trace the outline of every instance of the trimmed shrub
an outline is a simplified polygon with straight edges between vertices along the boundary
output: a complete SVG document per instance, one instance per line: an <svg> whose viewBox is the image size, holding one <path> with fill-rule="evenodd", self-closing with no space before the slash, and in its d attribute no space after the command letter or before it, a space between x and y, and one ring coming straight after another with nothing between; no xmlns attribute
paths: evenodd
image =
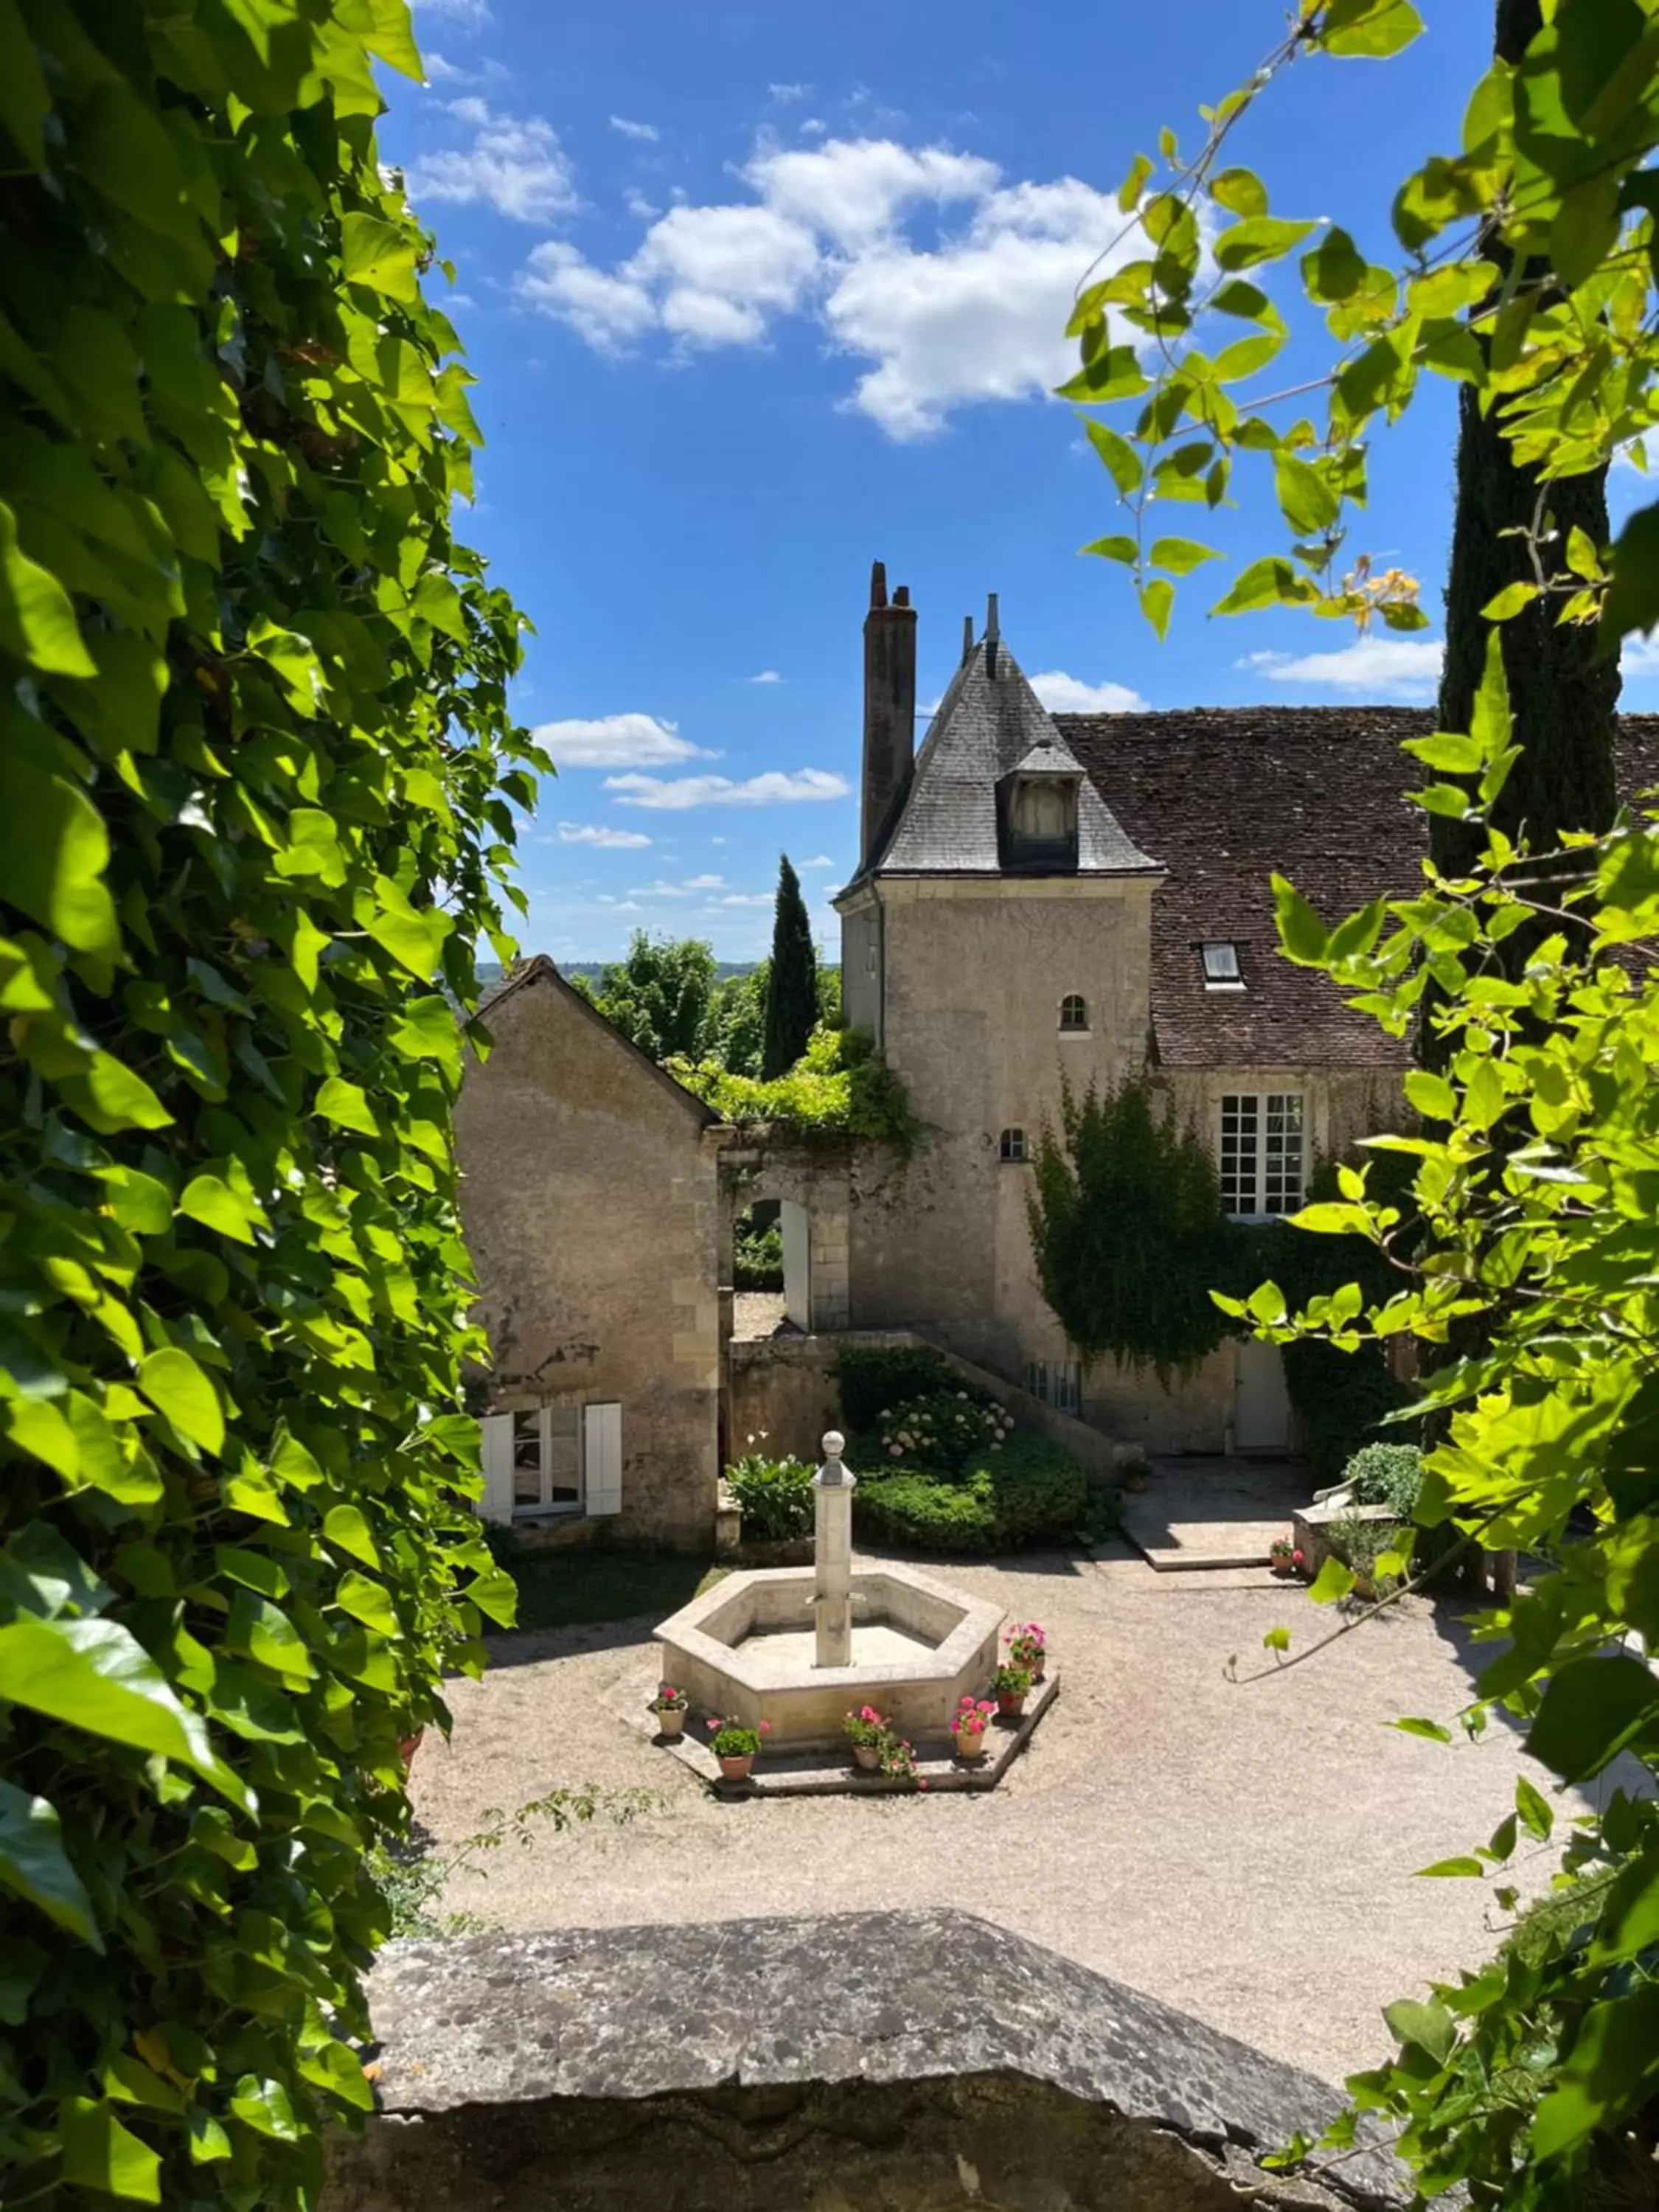
<svg viewBox="0 0 1659 2212"><path fill-rule="evenodd" d="M953 1371L941 1354L926 1347L847 1349L841 1353L836 1370L845 1424L849 1432L863 1437L876 1431L885 1412L951 1388Z"/></svg>
<svg viewBox="0 0 1659 2212"><path fill-rule="evenodd" d="M1357 1505L1387 1505L1404 1521L1410 1520L1414 1512L1422 1478L1422 1455L1416 1444L1378 1444L1364 1446L1348 1462L1342 1479L1352 1486L1352 1502Z"/></svg>
<svg viewBox="0 0 1659 2212"><path fill-rule="evenodd" d="M790 1455L776 1461L752 1452L725 1470L727 1486L742 1513L745 1539L758 1541L788 1541L811 1534L815 1507L811 1486L814 1468Z"/></svg>
<svg viewBox="0 0 1659 2212"><path fill-rule="evenodd" d="M882 1459L921 1462L934 1472L956 1474L973 1464L985 1464L987 1453L1000 1449L1014 1427L1013 1419L984 1393L964 1387L954 1391L939 1391L884 1412L878 1426Z"/></svg>
<svg viewBox="0 0 1659 2212"><path fill-rule="evenodd" d="M1090 1485L1084 1471L1063 1449L1040 1437L1017 1431L994 1455L988 1454L953 1477L922 1467L902 1467L861 1480L854 1499L854 1528L861 1538L935 1549L988 1554L1028 1544L1070 1540L1089 1522L1091 1505Z"/></svg>

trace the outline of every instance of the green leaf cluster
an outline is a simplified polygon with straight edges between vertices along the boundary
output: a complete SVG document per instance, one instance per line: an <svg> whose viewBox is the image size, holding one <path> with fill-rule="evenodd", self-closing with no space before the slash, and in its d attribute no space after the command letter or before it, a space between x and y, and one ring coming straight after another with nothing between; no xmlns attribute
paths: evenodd
<svg viewBox="0 0 1659 2212"><path fill-rule="evenodd" d="M1280 896L1280 934L1288 956L1324 972L1391 1035L1427 1018L1437 1064L1407 1079L1421 1133L1375 1141L1411 1169L1410 1193L1393 1205L1348 1170L1339 1204L1310 1207L1302 1219L1316 1231L1368 1235L1390 1263L1391 1287L1353 1313L1258 1314L1266 1335L1382 1348L1404 1332L1434 1351L1421 1401L1441 1417L1436 1447L1425 1452L1414 1517L1425 1528L1547 1563L1518 1599L1480 1616L1476 1637L1489 1650L1465 1724L1474 1734L1498 1708L1524 1732L1527 1750L1565 1786L1610 1777L1615 1759L1647 1770L1641 1788L1602 1786L1593 1812L1576 1824L1562 1871L1576 1904L1484 1968L1437 1990L1432 2005L1391 2008L1398 2059L1350 2081L1357 2108L1396 2126L1424 2201L1461 2183L1473 2202L1534 2211L1615 2201L1644 2160L1659 2060L1659 1677L1640 1655L1659 1645L1659 808L1629 812L1606 835L1571 834L1553 856L1529 854L1490 822L1514 750L1496 632L1472 731L1415 740L1410 749L1443 779L1418 795L1425 811L1458 807L1480 836L1476 866L1455 878L1428 866L1422 890L1331 929L1292 895ZM1486 1843L1425 1871L1475 1878L1504 1867L1521 1831L1541 1844L1552 1835L1551 1803L1523 1778L1514 1810ZM1530 950L1519 969L1504 949L1523 930Z"/></svg>
<svg viewBox="0 0 1659 2212"><path fill-rule="evenodd" d="M422 291L433 248L376 158L377 64L420 76L404 0L184 0L139 9L0 0L0 2197L67 2205L288 2206L314 2195L324 2122L366 2110L362 1974L388 1923L366 1855L406 1820L399 1741L443 1714L441 1678L482 1664L481 1614L510 1618L513 1591L477 1534L477 1426L457 1411L472 1283L458 1225L452 1112L476 1000L475 944L512 956L501 914L517 821L546 764L507 712L522 623L451 528L477 438L453 329Z"/></svg>
<svg viewBox="0 0 1659 2212"><path fill-rule="evenodd" d="M1659 146L1659 82L1652 10L1644 0L1547 0L1517 59L1498 58L1471 92L1459 145L1426 158L1394 194L1389 243L1366 249L1339 227L1273 215L1262 177L1224 161L1233 128L1289 69L1333 58L1385 60L1415 40L1423 22L1408 0L1301 0L1278 45L1247 83L1203 111L1204 141L1188 160L1166 131L1158 162L1138 154L1118 198L1126 219L1121 265L1081 292L1068 325L1081 365L1059 392L1083 409L1133 407L1117 425L1087 416L1086 430L1132 525L1083 549L1130 568L1143 613L1164 635L1181 577L1214 552L1200 543L1158 535L1163 502L1220 507L1253 459L1267 461L1288 545L1249 561L1212 611L1232 614L1276 605L1402 630L1426 627L1415 580L1347 543L1366 501L1370 436L1412 406L1425 374L1462 385L1500 428L1516 462L1548 483L1591 475L1622 451L1645 465L1641 440L1659 421L1658 251L1652 159ZM1538 582L1512 586L1491 618L1510 618L1542 592L1556 621L1599 626L1603 649L1659 620L1659 506L1639 507L1611 546L1553 524L1547 498L1528 531ZM1325 373L1273 391L1267 374L1291 333L1273 292L1292 255L1304 301L1323 319L1333 349Z"/></svg>
<svg viewBox="0 0 1659 2212"><path fill-rule="evenodd" d="M916 1141L917 1129L902 1081L882 1058L866 1033L853 1029L831 1029L820 1024L812 1030L805 1052L794 1067L770 1082L732 1073L713 1058L696 1063L670 1058L667 1073L737 1127L766 1124L810 1138L855 1137L890 1145L907 1157Z"/></svg>

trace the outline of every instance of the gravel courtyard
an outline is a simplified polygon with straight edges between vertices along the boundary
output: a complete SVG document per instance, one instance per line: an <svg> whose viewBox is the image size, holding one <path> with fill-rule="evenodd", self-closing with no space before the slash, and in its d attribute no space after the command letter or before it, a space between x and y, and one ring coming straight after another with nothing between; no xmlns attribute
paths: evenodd
<svg viewBox="0 0 1659 2212"><path fill-rule="evenodd" d="M648 1659L649 1619L501 1638L487 1679L453 1685L453 1740L429 1734L412 1777L416 1814L444 1845L477 1831L486 1808L512 1808L562 1784L642 1787L661 1793L662 1807L623 1827L600 1824L492 1854L483 1872L452 1880L446 1903L508 1929L538 1929L951 1904L998 1922L1333 2080L1385 2055L1379 2007L1488 1952L1486 1886L1469 1880L1413 1881L1413 1870L1485 1839L1511 1805L1516 1770L1553 1786L1498 1723L1481 1743L1443 1747L1387 1728L1402 1714L1451 1721L1472 1683L1468 1640L1452 1607L1413 1601L1274 1680L1231 1684L1223 1670L1234 1653L1243 1676L1267 1662L1262 1633L1282 1622L1299 1650L1335 1624L1336 1615L1257 1572L1163 1576L1115 1547L1095 1559L1029 1553L1007 1565L944 1567L963 1588L1047 1626L1063 1693L1000 1789L987 1795L720 1803L677 1761L629 1730L613 1709L622 1685ZM1552 1861L1534 1853L1522 1886L1543 1887Z"/></svg>

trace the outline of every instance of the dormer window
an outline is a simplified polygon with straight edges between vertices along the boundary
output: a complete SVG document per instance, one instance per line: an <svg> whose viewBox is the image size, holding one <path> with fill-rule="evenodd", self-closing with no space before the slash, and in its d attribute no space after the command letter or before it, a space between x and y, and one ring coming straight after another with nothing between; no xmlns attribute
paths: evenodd
<svg viewBox="0 0 1659 2212"><path fill-rule="evenodd" d="M1244 988L1239 961L1237 944L1231 940L1206 940L1200 945L1206 989L1219 991L1242 991Z"/></svg>
<svg viewBox="0 0 1659 2212"><path fill-rule="evenodd" d="M1082 769L1075 757L1049 738L1043 738L1033 746L998 786L998 811L1002 865L1009 872L1055 873L1076 871L1079 854L1079 808Z"/></svg>
<svg viewBox="0 0 1659 2212"><path fill-rule="evenodd" d="M1060 1003L1059 1028L1061 1034L1087 1034L1089 1026L1086 1000L1080 994L1067 994Z"/></svg>

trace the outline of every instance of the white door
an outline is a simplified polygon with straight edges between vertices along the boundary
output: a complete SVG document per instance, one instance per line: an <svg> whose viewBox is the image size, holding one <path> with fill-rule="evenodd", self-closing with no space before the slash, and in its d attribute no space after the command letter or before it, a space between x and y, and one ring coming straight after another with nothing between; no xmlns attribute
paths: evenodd
<svg viewBox="0 0 1659 2212"><path fill-rule="evenodd" d="M1251 1339L1236 1339L1234 1449L1239 1453L1283 1453L1290 1448L1291 1412L1280 1347Z"/></svg>
<svg viewBox="0 0 1659 2212"><path fill-rule="evenodd" d="M811 1333L811 1236L810 1217L805 1206L787 1199L780 1203L786 1316L803 1332Z"/></svg>

